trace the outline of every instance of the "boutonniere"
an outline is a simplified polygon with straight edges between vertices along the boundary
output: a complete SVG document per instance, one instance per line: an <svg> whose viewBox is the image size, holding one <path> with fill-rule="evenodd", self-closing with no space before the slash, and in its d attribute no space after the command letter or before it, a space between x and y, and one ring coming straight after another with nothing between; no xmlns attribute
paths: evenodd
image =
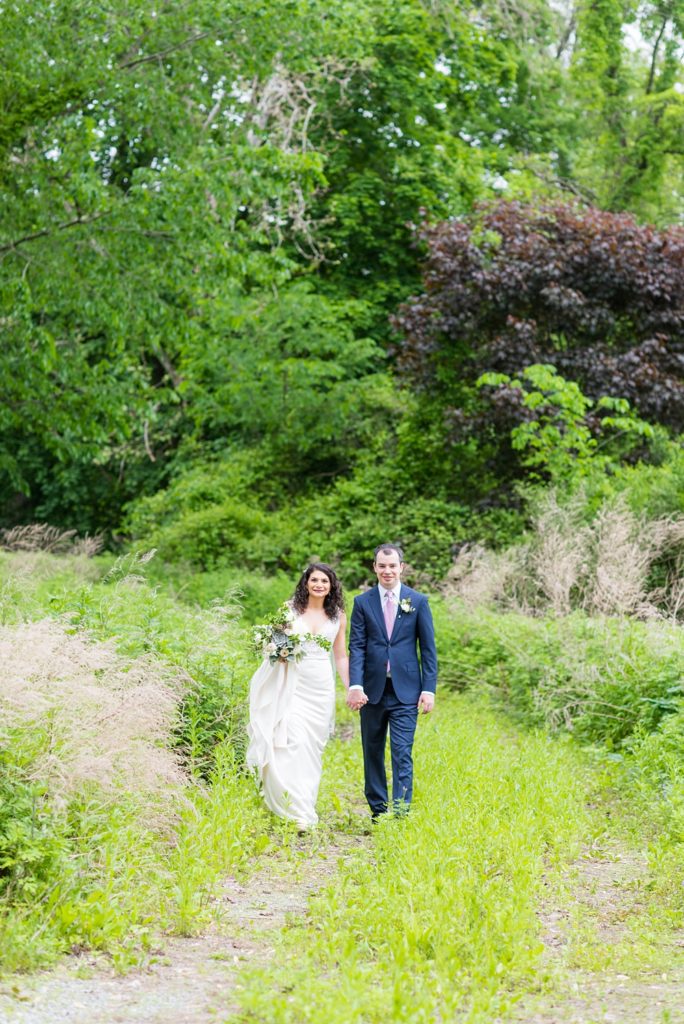
<svg viewBox="0 0 684 1024"><path fill-rule="evenodd" d="M415 607L413 606L409 597L406 597L399 601L399 606L402 611L406 614L410 614L416 611Z"/></svg>

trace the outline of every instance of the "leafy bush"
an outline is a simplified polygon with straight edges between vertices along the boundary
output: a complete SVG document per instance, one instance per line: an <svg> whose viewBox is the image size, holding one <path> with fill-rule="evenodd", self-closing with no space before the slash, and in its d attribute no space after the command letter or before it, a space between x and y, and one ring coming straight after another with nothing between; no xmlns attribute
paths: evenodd
<svg viewBox="0 0 684 1024"><path fill-rule="evenodd" d="M683 420L684 396L680 365L684 333L679 312L684 300L682 231L677 226L661 232L637 223L631 215L565 205L541 207L505 201L480 208L468 218L448 220L425 228L423 235L429 246L424 293L409 300L394 321L401 334L400 363L408 377L421 389L437 391L446 407L462 408L463 381L475 380L483 370L515 375L531 364L550 363L569 380L576 381L592 399L608 394L627 399L645 418L677 428ZM507 421L520 422L520 397L514 388L469 423L472 429L497 430Z"/></svg>
<svg viewBox="0 0 684 1024"><path fill-rule="evenodd" d="M33 899L49 880L58 876L64 868L67 845L61 824L46 798L48 792L44 782L32 781L27 777L27 767L31 764L25 747L32 737L24 734L18 729L5 733L0 754L0 900L13 903Z"/></svg>
<svg viewBox="0 0 684 1024"><path fill-rule="evenodd" d="M586 513L589 518L605 500L621 495L635 515L650 519L684 514L684 446L681 439L671 439L663 431L657 430L652 448L652 461L614 466L608 475L600 464L582 480L582 488L586 498Z"/></svg>
<svg viewBox="0 0 684 1024"><path fill-rule="evenodd" d="M192 606L199 606L205 609L223 605L228 594L239 608L242 620L249 624L260 620L269 609L275 609L292 595L296 578L296 573L279 570L268 576L239 567L227 566L203 572L194 571L191 567L183 563L174 565L156 560L151 563L148 574L151 581L159 581L181 603Z"/></svg>
<svg viewBox="0 0 684 1024"><path fill-rule="evenodd" d="M186 514L181 519L150 536L148 542L159 549L160 555L170 561L189 561L203 569L215 568L217 564L236 563L257 566L277 562L280 552L276 530L269 531L269 517L256 507L247 506L241 501L230 499Z"/></svg>
<svg viewBox="0 0 684 1024"><path fill-rule="evenodd" d="M660 720L656 729L651 732L637 729L629 746L642 771L662 794L669 798L677 788L684 807L684 702L680 693L681 687L676 689L672 686L672 692L664 703L665 709L669 712ZM684 817L681 826L684 828ZM684 839L684 830L681 838Z"/></svg>
<svg viewBox="0 0 684 1024"><path fill-rule="evenodd" d="M166 488L158 490L155 494L141 497L129 505L124 525L128 533L135 539L152 534L177 520L180 514L187 514L243 496L255 487L264 488L264 482L259 453L253 450L229 450L219 459L203 458L193 445L188 444L180 457L182 470L176 473Z"/></svg>
<svg viewBox="0 0 684 1024"><path fill-rule="evenodd" d="M250 472L239 482L240 459L236 456L180 473L165 491L140 501L129 509L128 526L140 546L158 549L158 559L165 563L163 576L177 577L173 564L188 567L184 585L187 593L205 592L206 581L193 584L192 573L209 571L215 581L220 578L245 580L248 589L255 585L245 570L259 570L273 576L283 572L293 583L311 559L321 559L337 566L347 586L355 586L370 577L373 547L388 537L405 546L412 579L441 578L449 568L453 548L468 539L503 541L519 534L522 518L514 511L496 508L477 514L467 505L450 497L442 474L434 474L433 487L414 482L404 466L410 445L390 434L378 434L372 450L361 453L351 474L322 489L303 482L301 493L292 499L270 494L262 479L249 492ZM259 451L253 450L253 459L258 461Z"/></svg>
<svg viewBox="0 0 684 1024"><path fill-rule="evenodd" d="M500 396L510 391L518 393L523 420L510 431L513 450L523 452L522 465L533 470L531 477L537 477L539 471L547 474L552 483L571 483L591 472L613 470L627 454L646 440L653 441L655 434L653 426L633 415L626 400L603 396L595 403L584 395L576 384L561 377L552 365L534 364L525 368L516 380L502 373L486 373L477 381L477 385L496 388Z"/></svg>

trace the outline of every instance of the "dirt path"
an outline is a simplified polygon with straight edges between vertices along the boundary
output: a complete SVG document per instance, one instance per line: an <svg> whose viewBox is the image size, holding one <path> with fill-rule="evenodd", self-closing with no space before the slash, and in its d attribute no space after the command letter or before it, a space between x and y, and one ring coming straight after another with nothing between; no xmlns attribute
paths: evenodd
<svg viewBox="0 0 684 1024"><path fill-rule="evenodd" d="M571 885L572 899L578 914L556 908L550 902L541 909L544 951L542 967L552 978L551 989L540 996L525 998L510 1019L518 1024L684 1024L684 934L673 937L669 948L658 955L660 966L632 964L631 968L613 966L622 958L611 956L613 950L623 949L622 957L628 954L630 932L627 921L635 919L643 903L648 877L646 858L616 844L598 856L589 852L573 867ZM577 917L588 925L592 932L590 948L595 951L596 969L573 967L573 941L577 947L577 939L572 933Z"/></svg>
<svg viewBox="0 0 684 1024"><path fill-rule="evenodd" d="M231 1010L231 992L240 969L249 961L266 961L272 952L272 941L290 914L305 914L309 897L325 885L334 872L339 858L365 841L360 836L340 836L330 846L318 847L315 840L301 839L302 856L295 861L272 860L243 884L227 878L215 899L215 923L199 937L165 939L158 955L150 965L122 976L115 973L103 958L71 957L54 969L0 984L0 1023L5 1024L211 1024L225 1020Z"/></svg>

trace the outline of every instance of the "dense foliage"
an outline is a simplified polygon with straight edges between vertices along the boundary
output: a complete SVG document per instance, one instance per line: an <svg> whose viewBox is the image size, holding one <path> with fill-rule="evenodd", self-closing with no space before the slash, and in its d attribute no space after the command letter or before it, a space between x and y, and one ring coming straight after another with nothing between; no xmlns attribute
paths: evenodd
<svg viewBox="0 0 684 1024"><path fill-rule="evenodd" d="M501 452L512 423L490 413L486 430L461 431L483 401L469 386L477 375L455 359L448 403L415 402L395 376L388 315L419 290L423 247L413 227L428 218L429 275L435 273L436 245L468 236L472 264L439 271L470 289L467 275L484 259L486 280L499 296L482 314L501 345L479 368L518 374L528 362L549 362L590 396L627 397L643 417L680 424L679 233L658 232L604 212L625 210L665 226L682 214L681 5L643 3L636 14L616 1L565 9L544 0L467 4L351 0L343 4L201 0L189 6L38 2L0 4L0 180L0 321L3 337L0 359L0 515L3 525L40 520L71 528L106 531L110 540L150 519L156 495L166 508L193 489L192 522L179 522L167 552L206 564L241 559L271 534L270 550L252 562L289 569L333 537L333 555L358 568L367 558L348 508L353 503L367 532L393 532L409 543L429 524L417 559L443 563L449 544L480 533L508 537L510 511L501 520ZM469 217L476 201L509 200L490 208L491 229ZM303 516L317 519L310 540L296 542ZM418 345L411 329L401 344L403 366ZM502 319L506 302L520 323L516 331ZM555 284L543 262L559 258ZM570 197L595 208L560 207ZM520 272L530 285L514 295ZM535 212L540 199L556 212Z"/></svg>
<svg viewBox="0 0 684 1024"><path fill-rule="evenodd" d="M679 227L660 232L638 225L631 216L560 206L537 210L514 202L483 209L478 217L438 224L423 231L430 250L425 272L425 293L408 303L394 322L402 336L400 365L420 387L450 391L457 404L459 381L487 369L514 373L533 363L552 362L566 378L578 381L590 397L613 394L626 398L649 418L681 429L684 425L684 234Z"/></svg>
<svg viewBox="0 0 684 1024"><path fill-rule="evenodd" d="M607 396L627 401L646 418L680 431L684 426L684 235L679 227L660 232L638 225L630 216L563 206L536 209L513 202L482 209L470 218L437 224L422 232L430 247L425 272L425 291L406 304L393 322L400 333L399 366L410 381L428 396L428 404L442 415L453 444L476 435L505 445L508 430L534 418L535 411L508 377L538 363L552 364L568 381L577 382L588 398L601 400L591 413L588 402L579 418L585 429L599 435L615 405ZM475 400L472 387L484 370L491 373L479 382L497 386L486 402ZM565 428L562 438L567 447L578 447ZM545 392L554 391L549 379Z"/></svg>

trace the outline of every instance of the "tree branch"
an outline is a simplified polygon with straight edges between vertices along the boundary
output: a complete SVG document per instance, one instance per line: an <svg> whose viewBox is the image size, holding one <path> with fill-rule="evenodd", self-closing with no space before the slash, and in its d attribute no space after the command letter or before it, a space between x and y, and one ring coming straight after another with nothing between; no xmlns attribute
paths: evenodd
<svg viewBox="0 0 684 1024"><path fill-rule="evenodd" d="M576 9L573 7L569 20L564 29L555 52L555 59L558 60L562 57L576 30Z"/></svg>
<svg viewBox="0 0 684 1024"><path fill-rule="evenodd" d="M157 52L122 63L118 65L119 70L125 70L142 64L159 60L168 54L191 46L196 42L213 34L208 30L189 37L182 41Z"/></svg>
<svg viewBox="0 0 684 1024"><path fill-rule="evenodd" d="M175 389L179 388L183 382L183 378L174 367L170 359L160 344L153 349L153 353L159 361L169 377Z"/></svg>
<svg viewBox="0 0 684 1024"><path fill-rule="evenodd" d="M155 462L156 458L151 448L149 436L149 424L147 419L145 419L143 427L143 438L145 450L151 462Z"/></svg>
<svg viewBox="0 0 684 1024"><path fill-rule="evenodd" d="M664 16L659 33L654 44L648 79L646 90L646 95L649 95L652 91L654 83L656 68L656 64L659 47L669 19Z"/></svg>
<svg viewBox="0 0 684 1024"><path fill-rule="evenodd" d="M101 211L90 216L84 217L80 216L69 221L58 224L24 236L11 242L0 245L0 253L8 252L27 242L29 242L78 225L92 223L107 215L108 211Z"/></svg>

